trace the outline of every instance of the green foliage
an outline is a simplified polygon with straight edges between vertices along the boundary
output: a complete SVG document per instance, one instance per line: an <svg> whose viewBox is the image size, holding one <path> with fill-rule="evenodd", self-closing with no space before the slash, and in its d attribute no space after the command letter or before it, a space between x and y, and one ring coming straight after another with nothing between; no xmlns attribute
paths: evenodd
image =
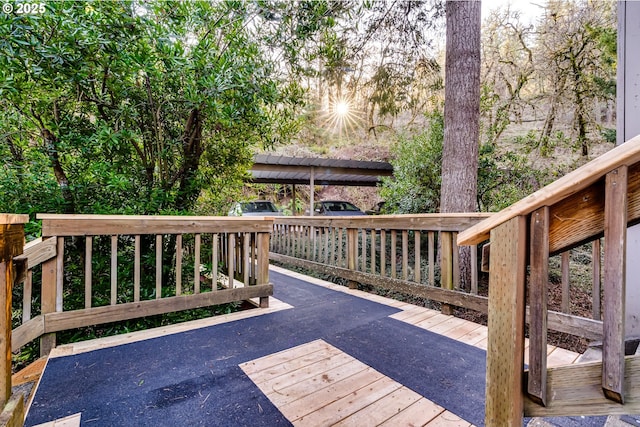
<svg viewBox="0 0 640 427"><path fill-rule="evenodd" d="M155 213L185 213L194 210L197 200L218 212L239 190L256 145L272 146L288 139L299 127L295 111L304 93L297 83L281 83L257 36L251 30L256 15L245 2L111 2L50 2L42 15L1 15L0 22L0 107L5 113L0 118L3 164L0 174L0 210L20 213L49 212L150 214Z"/></svg>
<svg viewBox="0 0 640 427"><path fill-rule="evenodd" d="M440 197L442 150L442 145L444 137L444 118L440 112L434 112L429 118L429 124L426 132L413 136L401 136L393 147L394 158L393 162L395 178L383 178L383 186L381 190L381 196L386 200L385 209L398 213L405 213L438 212Z"/></svg>
<svg viewBox="0 0 640 427"><path fill-rule="evenodd" d="M386 202L385 209L398 213L433 213L439 211L441 178L442 145L444 137L444 126L442 114L435 111L429 118L429 126L425 132L413 137L401 137L393 148L394 179L384 178L381 193ZM499 211L539 188L545 171L536 171L530 168L525 157L512 152L500 153L494 144L486 143L481 145L479 152L478 179L478 210L483 211Z"/></svg>

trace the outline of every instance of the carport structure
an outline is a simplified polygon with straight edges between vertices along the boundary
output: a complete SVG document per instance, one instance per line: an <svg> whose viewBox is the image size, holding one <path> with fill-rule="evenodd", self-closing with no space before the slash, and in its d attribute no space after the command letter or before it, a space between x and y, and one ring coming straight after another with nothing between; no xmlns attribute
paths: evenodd
<svg viewBox="0 0 640 427"><path fill-rule="evenodd" d="M250 182L257 183L280 184L292 185L293 201L291 212L295 212L295 185L308 185L312 188L316 185L361 186L375 187L380 183L383 176L393 176L393 167L389 162L375 161L365 161L321 158L294 157L264 154L259 154L254 157L254 164L251 170L251 177ZM314 205L314 191L311 191L310 206Z"/></svg>

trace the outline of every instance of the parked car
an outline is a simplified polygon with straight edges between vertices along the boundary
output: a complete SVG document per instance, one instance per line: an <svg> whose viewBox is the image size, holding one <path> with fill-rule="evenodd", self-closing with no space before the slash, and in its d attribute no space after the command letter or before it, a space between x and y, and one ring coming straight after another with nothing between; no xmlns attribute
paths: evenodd
<svg viewBox="0 0 640 427"><path fill-rule="evenodd" d="M330 200L328 201L324 201L318 202L314 204L314 215L323 216L348 216L365 215L365 213L357 207L351 203L346 201L334 201Z"/></svg>
<svg viewBox="0 0 640 427"><path fill-rule="evenodd" d="M381 202L376 203L373 208L364 212L368 215L380 215L383 211L385 205L385 201L381 201Z"/></svg>
<svg viewBox="0 0 640 427"><path fill-rule="evenodd" d="M229 212L228 216L281 216L282 212L278 210L272 202L263 200L257 200L259 201L245 202L240 202L236 203Z"/></svg>

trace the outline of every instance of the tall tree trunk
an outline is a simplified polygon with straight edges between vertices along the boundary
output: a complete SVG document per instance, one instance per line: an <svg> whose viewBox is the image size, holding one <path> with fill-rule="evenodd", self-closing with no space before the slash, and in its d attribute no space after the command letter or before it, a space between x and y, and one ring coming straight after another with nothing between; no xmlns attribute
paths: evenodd
<svg viewBox="0 0 640 427"><path fill-rule="evenodd" d="M188 210L191 209L199 194L199 187L193 184L199 168L200 160L203 152L202 141L202 119L200 111L195 107L190 113L185 126L185 130L183 136L183 151L184 163L180 171L179 184L179 192L176 201L177 207Z"/></svg>
<svg viewBox="0 0 640 427"><path fill-rule="evenodd" d="M72 193L69 186L69 182L65 172L60 162L57 143L58 139L49 129L44 128L41 132L48 157L50 161L59 187L63 198L65 202L64 211L65 214L71 214L75 213L75 205Z"/></svg>
<svg viewBox="0 0 640 427"><path fill-rule="evenodd" d="M446 54L445 77L445 125L442 166L441 213L461 212L475 212L477 208L477 179L479 136L480 80L480 45L481 5L480 1L450 1L446 1ZM460 253L460 286L469 290L471 281L471 263L470 248L464 248Z"/></svg>

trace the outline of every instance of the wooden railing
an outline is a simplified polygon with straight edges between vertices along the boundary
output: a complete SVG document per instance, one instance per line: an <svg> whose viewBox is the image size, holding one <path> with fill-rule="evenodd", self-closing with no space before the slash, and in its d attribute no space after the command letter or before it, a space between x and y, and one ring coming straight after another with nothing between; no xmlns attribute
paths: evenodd
<svg viewBox="0 0 640 427"><path fill-rule="evenodd" d="M486 426L521 426L523 414L529 416L597 415L640 413L640 357L625 355L625 293L626 231L628 226L640 221L640 136L607 153L497 214L458 235L458 245L475 245L490 238L488 340L487 359ZM602 344L602 361L547 369L547 332L550 315L547 309L547 293L549 257L591 240L598 253L604 251L602 320L595 324L601 328ZM529 288L529 356L528 371L523 374L524 357L525 297L527 283Z"/></svg>
<svg viewBox="0 0 640 427"><path fill-rule="evenodd" d="M0 305L6 309L0 319L0 411L0 425L22 425L24 416L24 401L21 393L12 395L12 385L11 381L12 371L11 344L12 306L12 290L14 281L23 275L23 262L14 260L23 252L24 240L24 225L28 220L28 215L0 214Z"/></svg>
<svg viewBox="0 0 640 427"><path fill-rule="evenodd" d="M273 220L257 218L77 215L42 215L37 216L42 222L42 238L27 244L21 258L26 264L26 273L22 279L22 301L15 301L14 309L22 312L20 324L13 332L13 351L40 337L40 352L45 355L56 345L56 332L88 326L257 298L260 307L266 307L273 290L268 277L268 258L269 238L273 225Z"/></svg>
<svg viewBox="0 0 640 427"><path fill-rule="evenodd" d="M317 271L326 274L347 279L352 286L361 283L441 302L445 312L453 306L458 306L486 312L486 298L478 294L478 275L476 262L471 263L471 281L461 284L458 266L458 251L455 242L457 233L486 218L488 214L422 214L339 217L275 217L270 259ZM471 248L471 259L477 259L477 250L475 246Z"/></svg>

